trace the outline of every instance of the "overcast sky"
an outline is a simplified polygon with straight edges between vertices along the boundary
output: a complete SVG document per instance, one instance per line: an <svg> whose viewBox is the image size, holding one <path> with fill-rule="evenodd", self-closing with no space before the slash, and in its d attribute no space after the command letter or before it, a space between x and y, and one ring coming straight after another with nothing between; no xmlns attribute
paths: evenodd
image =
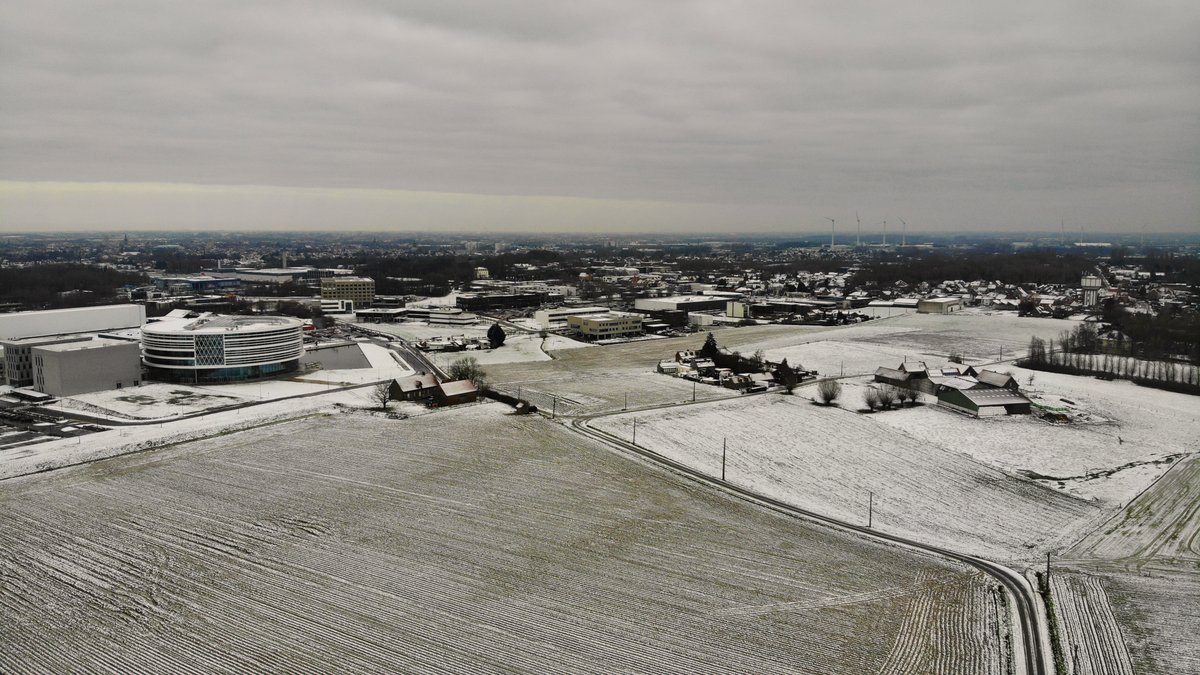
<svg viewBox="0 0 1200 675"><path fill-rule="evenodd" d="M0 229L382 229L515 231L828 231L830 217L849 235L858 209L866 232L905 220L913 231L1049 230L1130 231L1200 231L1200 1L1027 0L896 3L643 0L489 2L333 0L326 2L8 0L0 4Z"/></svg>

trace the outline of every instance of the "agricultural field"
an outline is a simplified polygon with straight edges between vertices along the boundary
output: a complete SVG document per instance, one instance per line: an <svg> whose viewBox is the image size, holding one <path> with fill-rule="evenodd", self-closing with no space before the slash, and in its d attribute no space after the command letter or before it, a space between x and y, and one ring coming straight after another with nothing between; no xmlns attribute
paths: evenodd
<svg viewBox="0 0 1200 675"><path fill-rule="evenodd" d="M1033 560L1047 549L1060 549L1084 534L1108 514L1097 505L997 469L954 448L923 442L876 420L902 411L865 415L840 408L819 406L801 397L767 394L720 402L616 415L595 420L591 425L630 440L637 418L637 444L716 476L721 474L722 439L727 439L726 476L731 482L838 519L866 524L871 492L874 496L873 526L881 530L997 560Z"/></svg>
<svg viewBox="0 0 1200 675"><path fill-rule="evenodd" d="M1134 675L1133 664L1117 619L1112 610L1108 596L1097 577L1083 574L1055 573L1051 575L1051 590L1060 631L1062 648L1068 668L1067 675L1090 675L1094 673L1111 673L1115 675Z"/></svg>
<svg viewBox="0 0 1200 675"><path fill-rule="evenodd" d="M1166 675L1200 672L1200 638L1197 631L1200 621L1200 576L1194 570L1187 572L1161 572L1146 576L1127 574L1115 574L1104 578L1103 582L1132 658L1134 672Z"/></svg>
<svg viewBox="0 0 1200 675"><path fill-rule="evenodd" d="M17 673L73 670L160 671L297 670L466 672L499 670L588 671L878 672L917 669L979 673L1005 673L1008 617L987 580L967 568L775 514L602 448L538 416L517 417L498 404L480 404L400 421L354 413L323 415L0 482L0 623L6 631L0 671Z"/></svg>

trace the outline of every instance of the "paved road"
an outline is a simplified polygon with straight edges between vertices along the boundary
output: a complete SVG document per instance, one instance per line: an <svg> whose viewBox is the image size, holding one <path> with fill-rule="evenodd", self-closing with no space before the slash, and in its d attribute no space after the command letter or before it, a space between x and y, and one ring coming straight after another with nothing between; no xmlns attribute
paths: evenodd
<svg viewBox="0 0 1200 675"><path fill-rule="evenodd" d="M1013 637L1021 643L1014 646L1018 672L1040 675L1054 672L1053 663L1046 660L1050 658L1049 631L1042 604L1035 589L1023 575L1003 565L972 556L836 519L783 502L709 475L609 433L589 426L592 420L613 415L687 405L696 405L720 402L698 401L655 405L628 411L614 411L571 418L570 429L620 450L633 453L693 480L717 487L739 497L792 516L829 525L866 536L955 560L975 568L996 579L1010 593L1021 624L1020 634Z"/></svg>

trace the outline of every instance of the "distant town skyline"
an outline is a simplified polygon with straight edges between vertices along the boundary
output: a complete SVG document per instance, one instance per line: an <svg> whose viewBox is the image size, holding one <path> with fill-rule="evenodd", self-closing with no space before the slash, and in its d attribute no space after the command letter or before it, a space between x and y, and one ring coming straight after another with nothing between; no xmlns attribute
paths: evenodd
<svg viewBox="0 0 1200 675"><path fill-rule="evenodd" d="M1200 232L1200 8L1184 0L1145 4L933 2L911 7L778 2L712 3L403 2L105 3L6 2L0 12L0 232L171 229L645 233L827 233L834 218L840 239L862 231L899 230L902 217L912 232L1054 232L1135 233Z"/></svg>

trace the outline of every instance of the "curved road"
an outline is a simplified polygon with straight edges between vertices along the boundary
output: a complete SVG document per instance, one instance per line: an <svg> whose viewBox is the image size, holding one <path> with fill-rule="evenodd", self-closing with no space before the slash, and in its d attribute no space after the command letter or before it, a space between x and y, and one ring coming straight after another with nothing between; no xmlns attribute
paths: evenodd
<svg viewBox="0 0 1200 675"><path fill-rule="evenodd" d="M1033 675L1044 675L1054 672L1053 663L1046 663L1050 653L1047 637L1048 629L1040 600L1026 578L1014 570L994 562L836 519L783 502L702 472L609 433L589 426L592 420L608 416L693 404L692 402L662 404L633 410L615 411L573 417L570 427L584 435L622 451L631 452L657 464L664 466L693 480L711 485L739 497L792 516L821 523L866 536L955 560L975 568L994 578L1007 590L1014 601L1021 625L1019 639L1022 644L1015 652L1018 670ZM694 404L709 403L713 401L699 401Z"/></svg>

